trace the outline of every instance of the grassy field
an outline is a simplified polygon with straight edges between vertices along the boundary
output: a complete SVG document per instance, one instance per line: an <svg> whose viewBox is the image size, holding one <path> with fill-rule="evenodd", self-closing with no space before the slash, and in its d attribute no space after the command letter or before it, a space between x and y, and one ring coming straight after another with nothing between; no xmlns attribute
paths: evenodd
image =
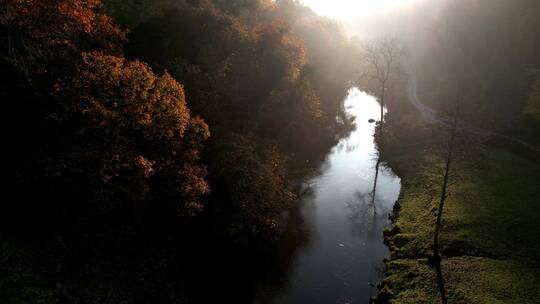
<svg viewBox="0 0 540 304"><path fill-rule="evenodd" d="M529 155L524 157L512 149L490 146L477 142L469 142L459 148L465 152L457 155L452 173L450 191L444 213L440 242L443 256L442 267L449 303L540 303L540 163ZM393 227L387 231L387 240L392 253L387 263L388 267L380 298L389 298L391 303L441 303L435 278L435 272L428 264L427 257L431 255L433 232L442 179L440 175L442 160L440 152L445 132L421 125L404 122L415 121L413 117L400 117L398 121L390 119L386 130L378 140L383 158L402 177L401 208L396 213Z"/></svg>

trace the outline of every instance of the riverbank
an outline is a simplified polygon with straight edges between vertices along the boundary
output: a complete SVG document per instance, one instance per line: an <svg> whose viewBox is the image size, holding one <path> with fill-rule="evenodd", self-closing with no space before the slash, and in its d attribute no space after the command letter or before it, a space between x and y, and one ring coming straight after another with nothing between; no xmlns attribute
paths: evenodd
<svg viewBox="0 0 540 304"><path fill-rule="evenodd" d="M522 155L504 146L488 144L477 141L464 146L465 153L456 160L450 184L450 192L444 212L440 240L443 259L442 268L449 303L540 303L540 264L537 258L540 254L540 186L540 164L536 159ZM432 253L431 248L438 200L442 181L439 174L443 160L437 151L446 135L444 131L422 124L412 109L404 109L398 117L389 115L384 132L378 133L378 142L382 157L402 179L402 188L392 227L386 231L385 237L391 251L379 299L383 303L440 303L435 271L428 265L428 258Z"/></svg>

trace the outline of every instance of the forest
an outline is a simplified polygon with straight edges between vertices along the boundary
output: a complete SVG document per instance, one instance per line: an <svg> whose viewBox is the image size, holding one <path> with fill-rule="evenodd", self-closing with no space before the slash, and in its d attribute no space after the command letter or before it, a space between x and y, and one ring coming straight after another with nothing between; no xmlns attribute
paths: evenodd
<svg viewBox="0 0 540 304"><path fill-rule="evenodd" d="M7 196L0 205L0 303L217 303L440 303L471 303L535 303L540 296L539 230L540 116L540 2L536 0L424 1L347 22L320 13L307 1L287 0L0 0L0 95L3 102L8 168ZM374 262L364 269L364 248L371 244ZM349 104L350 100L377 104L373 111ZM341 204L356 212L336 220ZM351 228L349 223L360 218L365 222ZM373 211L361 204L372 202Z"/></svg>
<svg viewBox="0 0 540 304"><path fill-rule="evenodd" d="M341 104L354 73L351 62L355 50L334 21L315 15L311 10L293 1L141 1L3 0L0 14L2 83L1 92L7 108L5 121L9 140L10 180L8 199L2 203L2 278L0 286L10 303L71 302L84 297L85 302L116 303L138 298L148 302L183 301L182 283L188 274L171 271L188 264L205 249L190 245L194 239L249 246L271 239L282 229L277 218L296 201L292 182L311 168L305 160L316 159L351 128Z"/></svg>

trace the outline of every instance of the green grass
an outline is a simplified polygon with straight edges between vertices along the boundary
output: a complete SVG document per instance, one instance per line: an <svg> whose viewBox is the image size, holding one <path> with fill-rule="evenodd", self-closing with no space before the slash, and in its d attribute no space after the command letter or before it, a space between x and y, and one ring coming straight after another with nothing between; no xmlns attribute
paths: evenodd
<svg viewBox="0 0 540 304"><path fill-rule="evenodd" d="M540 164L529 158L524 158L509 151L481 145L455 163L448 200L444 212L440 242L443 255L442 267L450 303L540 303ZM401 207L394 224L393 234L389 234L388 241L392 252L383 289L391 295L391 303L441 303L436 283L434 270L430 268L426 261L431 252L434 225L441 181L440 174L441 160L431 148L437 142L433 139L441 136L424 129L400 127L389 129L387 136L380 144L383 157L401 175L403 183L400 198Z"/></svg>
<svg viewBox="0 0 540 304"><path fill-rule="evenodd" d="M509 260L500 260L482 257L460 256L445 259L442 264L443 274L448 295L449 303L505 304L540 303L540 292L538 288L538 277L523 264ZM425 262L412 259L399 259L389 262L389 274L386 279L393 296L392 303L408 304L433 303L440 303L440 298L435 279L435 273Z"/></svg>

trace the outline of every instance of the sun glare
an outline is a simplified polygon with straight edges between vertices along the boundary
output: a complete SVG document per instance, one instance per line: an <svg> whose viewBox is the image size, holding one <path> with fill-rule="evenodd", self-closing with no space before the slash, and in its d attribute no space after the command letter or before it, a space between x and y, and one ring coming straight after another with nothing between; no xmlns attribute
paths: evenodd
<svg viewBox="0 0 540 304"><path fill-rule="evenodd" d="M343 21L347 21L359 17L369 16L384 12L393 8L399 7L414 1L415 0L301 0L305 5L311 7L314 11L320 15L329 17Z"/></svg>

